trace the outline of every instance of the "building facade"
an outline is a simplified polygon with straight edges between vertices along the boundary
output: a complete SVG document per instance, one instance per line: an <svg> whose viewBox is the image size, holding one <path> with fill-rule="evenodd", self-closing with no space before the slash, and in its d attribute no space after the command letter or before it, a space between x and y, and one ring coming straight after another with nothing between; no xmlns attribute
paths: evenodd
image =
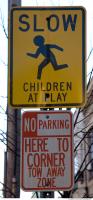
<svg viewBox="0 0 93 200"><path fill-rule="evenodd" d="M75 186L72 192L71 193L71 197L78 198L89 197L93 197L93 76L92 76L89 81L87 88L86 102L85 106L76 110L74 114L74 145L75 167Z"/></svg>

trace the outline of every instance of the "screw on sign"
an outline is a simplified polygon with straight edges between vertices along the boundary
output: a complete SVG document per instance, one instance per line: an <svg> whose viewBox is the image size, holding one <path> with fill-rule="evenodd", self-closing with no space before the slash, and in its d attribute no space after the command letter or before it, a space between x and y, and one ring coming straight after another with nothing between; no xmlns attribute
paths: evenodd
<svg viewBox="0 0 93 200"><path fill-rule="evenodd" d="M22 118L22 165L21 163L22 168L22 172L21 176L22 180L22 188L25 190L37 190L37 191L41 190L45 191L50 190L70 190L73 186L73 152L72 129L72 116L71 112L65 111L66 112L60 111L50 111L46 112L40 111L38 112L24 112ZM69 171L68 169L69 166Z"/></svg>

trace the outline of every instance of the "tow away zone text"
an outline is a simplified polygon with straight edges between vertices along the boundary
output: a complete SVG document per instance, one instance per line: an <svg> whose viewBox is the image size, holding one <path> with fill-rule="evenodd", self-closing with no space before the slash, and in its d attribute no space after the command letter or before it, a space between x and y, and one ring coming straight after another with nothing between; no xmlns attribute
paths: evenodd
<svg viewBox="0 0 93 200"><path fill-rule="evenodd" d="M69 150L69 138L65 137L59 137L55 138L56 142L56 148L57 146L56 152L49 152L48 147L49 138L45 137L47 138L25 138L24 141L25 148L24 150L26 155L26 159L28 172L28 176L29 178L33 177L35 178L37 183L37 187L40 188L44 187L45 188L56 188L56 178L60 176L63 177L65 174L65 164L66 154Z"/></svg>

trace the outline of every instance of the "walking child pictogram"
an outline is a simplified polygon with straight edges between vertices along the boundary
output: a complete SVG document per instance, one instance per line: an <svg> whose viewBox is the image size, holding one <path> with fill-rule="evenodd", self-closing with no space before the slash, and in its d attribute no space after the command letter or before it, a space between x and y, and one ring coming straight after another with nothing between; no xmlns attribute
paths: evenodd
<svg viewBox="0 0 93 200"><path fill-rule="evenodd" d="M63 69L69 67L67 66L69 65L65 64L58 65L56 60L55 56L51 50L51 48L54 48L60 51L63 51L64 49L60 47L55 44L45 44L45 40L43 36L39 35L37 36L35 36L34 41L33 39L35 45L39 47L38 48L35 53L28 52L27 55L31 57L36 58L41 54L46 58L40 63L39 67L38 65L38 70L37 79L41 79L41 76L43 68L46 67L47 64L50 63L51 63L54 69L54 70L58 70Z"/></svg>

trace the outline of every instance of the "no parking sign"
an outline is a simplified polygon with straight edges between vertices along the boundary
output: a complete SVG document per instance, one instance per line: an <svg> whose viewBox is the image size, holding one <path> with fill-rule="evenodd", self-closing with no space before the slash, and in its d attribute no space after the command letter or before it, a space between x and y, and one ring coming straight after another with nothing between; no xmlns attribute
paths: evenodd
<svg viewBox="0 0 93 200"><path fill-rule="evenodd" d="M73 148L72 127L73 127L72 122L72 116L71 112L65 111L59 111L61 112L55 111L42 112L38 111L40 112L24 112L22 116L22 150L21 173L21 183L23 190L30 191L37 190L35 191L48 190L70 190L73 186Z"/></svg>

